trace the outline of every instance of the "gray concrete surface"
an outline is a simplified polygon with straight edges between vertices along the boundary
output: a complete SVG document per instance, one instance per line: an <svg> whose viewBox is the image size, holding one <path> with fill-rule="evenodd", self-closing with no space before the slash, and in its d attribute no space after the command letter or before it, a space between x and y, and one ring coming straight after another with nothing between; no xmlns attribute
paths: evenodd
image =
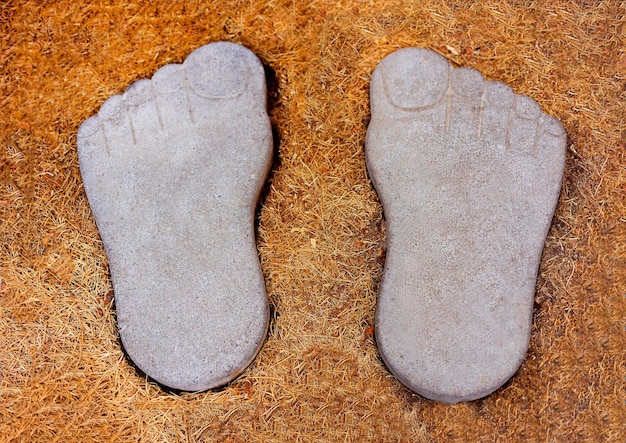
<svg viewBox="0 0 626 443"><path fill-rule="evenodd" d="M189 391L198 391L223 385L241 373L257 354L266 335L268 323L268 303L255 242L254 211L272 159L272 135L266 108L265 70L256 56L242 46L221 42L204 46L191 53L184 63L164 66L149 80L136 81L123 94L111 97L102 106L98 114L82 123L78 135L80 167L89 201L107 253L113 282L118 324L123 346L134 363L154 380L172 388Z"/></svg>
<svg viewBox="0 0 626 443"><path fill-rule="evenodd" d="M556 119L543 113L536 101L515 93L503 83L487 81L476 69L453 68L444 57L423 48L406 48L388 55L373 72L370 94L372 115L366 138L366 156L369 173L382 202L387 224L388 246L384 271L377 302L375 331L380 353L391 372L411 390L431 399L452 403L484 397L505 383L519 369L529 343L535 285L543 247L559 195L565 160L566 137L563 127Z"/></svg>

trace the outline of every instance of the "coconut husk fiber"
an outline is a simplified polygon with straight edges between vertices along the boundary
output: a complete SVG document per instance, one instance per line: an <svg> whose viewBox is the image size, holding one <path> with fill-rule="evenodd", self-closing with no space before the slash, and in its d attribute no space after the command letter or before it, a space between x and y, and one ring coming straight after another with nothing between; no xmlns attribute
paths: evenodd
<svg viewBox="0 0 626 443"><path fill-rule="evenodd" d="M2 1L0 14L0 442L210 442L429 442L532 442L626 442L626 297L626 4L622 1L385 1L118 1ZM411 45L436 50L457 66L475 67L489 79L506 82L518 93L528 95L563 123L568 135L567 161L562 192L541 262L530 348L520 370L507 384L485 399L449 406L414 395L393 378L381 362L374 339L373 320L377 289L383 267L386 235L381 207L366 172L363 147L369 112L368 88L371 72L386 54ZM199 393L168 392L138 372L124 354L119 339L107 259L82 186L76 147L76 129L108 99L167 63L180 63L197 47L218 40L238 42L255 52L267 67L270 111L278 151L258 216L258 247L272 311L269 335L255 362L237 379L222 389Z"/></svg>

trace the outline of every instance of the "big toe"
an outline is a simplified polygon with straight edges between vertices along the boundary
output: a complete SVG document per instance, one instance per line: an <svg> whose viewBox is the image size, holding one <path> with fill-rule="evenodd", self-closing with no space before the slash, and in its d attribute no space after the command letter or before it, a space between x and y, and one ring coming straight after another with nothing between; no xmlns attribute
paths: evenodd
<svg viewBox="0 0 626 443"><path fill-rule="evenodd" d="M251 51L239 45L227 42L217 42L200 48L189 55L184 64L190 89L199 96L206 98L231 98L240 95L246 88L248 82Z"/></svg>
<svg viewBox="0 0 626 443"><path fill-rule="evenodd" d="M447 89L450 64L444 57L432 51L422 48L405 48L397 51L387 56L381 63L386 92L390 101L396 106L403 109L417 109L431 106L439 102L443 97Z"/></svg>

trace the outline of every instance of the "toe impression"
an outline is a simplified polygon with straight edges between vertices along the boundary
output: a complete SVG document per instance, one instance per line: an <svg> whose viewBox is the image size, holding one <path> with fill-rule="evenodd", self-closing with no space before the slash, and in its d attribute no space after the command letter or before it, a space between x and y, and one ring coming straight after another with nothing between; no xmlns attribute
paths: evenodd
<svg viewBox="0 0 626 443"><path fill-rule="evenodd" d="M434 52L423 48L405 48L397 51L387 56L380 64L386 96L393 105L403 110L417 110L434 106L443 98L448 86L448 79L450 68L450 64L445 58Z"/></svg>
<svg viewBox="0 0 626 443"><path fill-rule="evenodd" d="M236 44L223 42L205 46L193 52L183 64L190 89L200 97L214 99L225 99L237 97L246 90L249 76L248 68L249 64L247 50Z"/></svg>

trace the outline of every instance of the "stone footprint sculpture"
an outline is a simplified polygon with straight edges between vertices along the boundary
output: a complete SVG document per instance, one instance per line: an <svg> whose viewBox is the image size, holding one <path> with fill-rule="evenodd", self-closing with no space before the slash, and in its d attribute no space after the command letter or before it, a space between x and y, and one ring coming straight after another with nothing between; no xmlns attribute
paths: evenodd
<svg viewBox="0 0 626 443"><path fill-rule="evenodd" d="M114 290L118 325L123 346L134 363L151 378L171 388L188 391L206 390L228 383L246 368L260 349L268 328L268 304L255 241L254 212L272 160L272 133L266 110L266 91L264 70L256 55L239 45L219 41L193 51L183 64L164 65L150 80L141 80L131 85L126 92L105 101L97 115L86 120L79 129L78 144L80 167L86 192L108 256Z"/></svg>
<svg viewBox="0 0 626 443"><path fill-rule="evenodd" d="M445 58L424 48L406 48L388 55L374 71L371 83L371 121L367 131L366 154L368 170L381 201L387 223L388 251L377 303L375 327L379 350L390 371L408 388L428 398L451 403L484 397L505 383L518 370L529 344L535 286L542 251L559 195L564 167L566 138L562 125L554 118L543 113L535 100L516 94L504 83L488 81L475 69L453 68Z"/></svg>

